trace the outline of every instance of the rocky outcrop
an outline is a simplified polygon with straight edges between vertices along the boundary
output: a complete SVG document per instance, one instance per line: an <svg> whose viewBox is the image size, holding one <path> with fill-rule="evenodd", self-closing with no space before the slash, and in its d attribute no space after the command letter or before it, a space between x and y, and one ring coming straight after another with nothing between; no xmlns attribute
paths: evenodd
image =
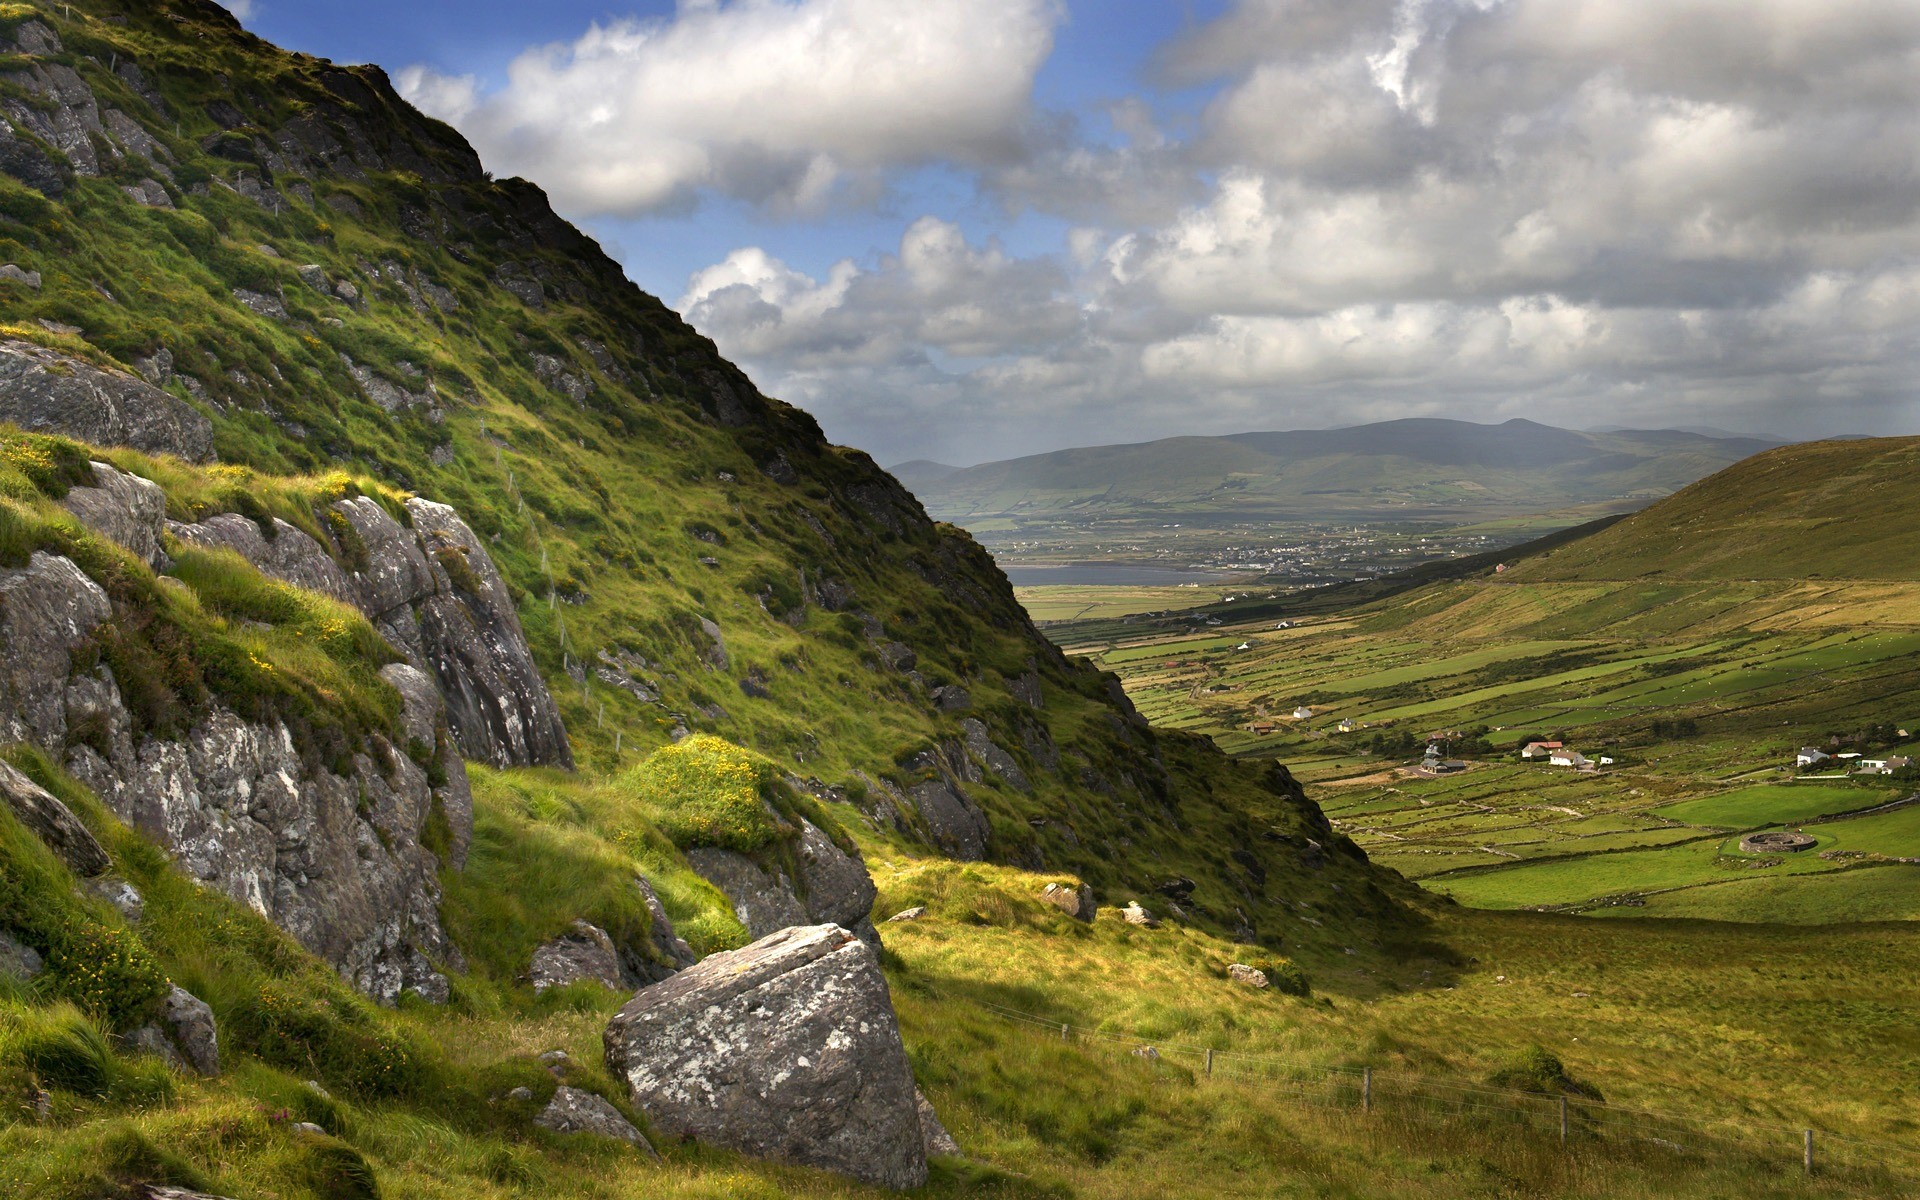
<svg viewBox="0 0 1920 1200"><path fill-rule="evenodd" d="M961 1155L960 1148L939 1118L931 1103L916 1089L916 1104L924 1150L928 1157L952 1157Z"/></svg>
<svg viewBox="0 0 1920 1200"><path fill-rule="evenodd" d="M444 999L449 988L437 965L458 958L438 922L438 861L425 847L429 818L438 807L459 840L467 836L471 808L450 785L434 787L427 769L382 735L374 733L343 762L321 765L301 753L291 728L277 720L248 720L216 702L206 706L191 729L175 739L138 731L110 668L76 656L113 612L105 592L66 558L35 552L26 568L0 570L0 742L28 741L59 759L116 813L170 851L181 870L273 920L367 993L387 1002L409 987L432 999Z"/></svg>
<svg viewBox="0 0 1920 1200"><path fill-rule="evenodd" d="M536 993L582 981L597 982L613 990L621 990L633 983L622 969L619 954L610 936L602 929L582 920L575 920L567 933L543 944L534 951L529 970L529 978Z"/></svg>
<svg viewBox="0 0 1920 1200"><path fill-rule="evenodd" d="M42 957L35 949L16 940L4 930L0 930L0 976L17 983L27 983L39 975L45 966Z"/></svg>
<svg viewBox="0 0 1920 1200"><path fill-rule="evenodd" d="M1267 989L1271 983L1263 971L1245 964L1234 963L1227 968L1228 978L1234 982L1257 989Z"/></svg>
<svg viewBox="0 0 1920 1200"><path fill-rule="evenodd" d="M1076 920L1089 923L1093 921L1097 913L1097 906L1092 888L1084 884L1074 887L1050 882L1043 891L1043 899Z"/></svg>
<svg viewBox="0 0 1920 1200"><path fill-rule="evenodd" d="M84 878L103 874L111 865L109 857L100 844L64 803L37 785L9 764L0 760L0 800L20 823L42 841L76 874Z"/></svg>
<svg viewBox="0 0 1920 1200"><path fill-rule="evenodd" d="M0 419L32 431L62 434L96 444L129 446L150 453L167 453L198 463L212 458L212 425L206 417L146 381L124 372L103 370L74 357L22 340L0 340Z"/></svg>
<svg viewBox="0 0 1920 1200"><path fill-rule="evenodd" d="M109 465L97 461L90 463L95 481L93 486L73 486L60 503L85 525L125 548L148 565L155 566L165 562L160 541L165 522L166 497L159 486L146 479L120 471Z"/></svg>
<svg viewBox="0 0 1920 1200"><path fill-rule="evenodd" d="M966 718L962 723L967 754L1015 788L1022 791L1031 791L1031 784L1026 774L1010 753L991 740L987 725L975 718Z"/></svg>
<svg viewBox="0 0 1920 1200"><path fill-rule="evenodd" d="M175 985L163 1002L160 1021L135 1029L122 1039L133 1047L156 1055L179 1067L209 1077L219 1076L221 1068L215 1019L210 1005Z"/></svg>
<svg viewBox="0 0 1920 1200"><path fill-rule="evenodd" d="M642 1150L650 1157L658 1157L643 1135L607 1100L590 1092L564 1085L557 1089L548 1104L534 1120L535 1125L560 1134L589 1133L626 1142Z"/></svg>
<svg viewBox="0 0 1920 1200"><path fill-rule="evenodd" d="M785 929L738 951L721 953L640 992L613 1018L604 1035L608 1066L660 1131L761 1157L835 1170L873 1185L899 1189L917 1187L927 1179L927 1164L916 1091L884 978L872 950L837 925Z"/></svg>
<svg viewBox="0 0 1920 1200"><path fill-rule="evenodd" d="M829 923L849 928L870 945L878 946L878 935L871 920L871 910L877 891L863 861L841 849L824 831L802 818L800 840L795 848L800 878L791 880L783 866L768 868L737 852L714 848L696 848L687 852L688 863L729 898L739 919L752 937L762 937L790 926Z"/></svg>
<svg viewBox="0 0 1920 1200"><path fill-rule="evenodd" d="M1160 921L1136 901L1130 901L1122 911L1121 916L1126 923L1138 927L1151 929L1160 927Z"/></svg>
<svg viewBox="0 0 1920 1200"><path fill-rule="evenodd" d="M984 860L991 827L984 813L954 785L944 780L928 780L908 788L908 794L937 847L949 856L965 861Z"/></svg>
<svg viewBox="0 0 1920 1200"><path fill-rule="evenodd" d="M416 498L407 503L408 529L372 498L357 497L337 502L327 511L338 532L331 548L276 518L269 538L258 523L235 514L221 514L192 525L170 524L169 531L183 540L232 548L270 577L321 592L358 607L414 667L430 675L443 698L451 739L465 757L495 765L573 765L570 745L558 709L536 665L503 580L483 545L451 507Z"/></svg>
<svg viewBox="0 0 1920 1200"><path fill-rule="evenodd" d="M635 875L635 884L641 892L648 909L651 921L649 937L659 962L668 965L674 970L683 969L697 961L697 957L687 942L677 935L670 917L650 883L643 877Z"/></svg>

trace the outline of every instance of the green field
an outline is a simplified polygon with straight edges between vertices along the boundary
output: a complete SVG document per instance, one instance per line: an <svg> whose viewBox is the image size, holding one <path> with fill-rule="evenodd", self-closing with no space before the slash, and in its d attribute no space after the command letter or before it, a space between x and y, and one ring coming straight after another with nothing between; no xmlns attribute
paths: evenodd
<svg viewBox="0 0 1920 1200"><path fill-rule="evenodd" d="M1654 816L1693 825L1743 829L1812 819L1871 806L1886 798L1856 787L1813 784L1755 786L1655 809Z"/></svg>

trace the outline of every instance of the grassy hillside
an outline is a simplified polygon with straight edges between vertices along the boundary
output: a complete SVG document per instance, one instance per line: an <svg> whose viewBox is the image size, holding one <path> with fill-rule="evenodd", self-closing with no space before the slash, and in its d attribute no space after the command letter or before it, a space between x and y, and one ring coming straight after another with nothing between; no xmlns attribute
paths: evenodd
<svg viewBox="0 0 1920 1200"><path fill-rule="evenodd" d="M1806 443L1768 450L1683 490L1608 531L1529 562L1516 571L1515 580L1676 580L1920 579L1920 550L1903 530L1920 500L1920 437Z"/></svg>
<svg viewBox="0 0 1920 1200"><path fill-rule="evenodd" d="M1343 429L1174 438L1147 443L1072 449L961 469L930 463L904 464L902 477L934 515L966 525L1008 516L1034 520L1071 515L1119 519L1152 515L1230 514L1281 521L1484 519L1608 502L1632 506L1668 493L1770 444L1750 439L1724 439L1673 431L1572 432L1517 419L1494 427L1447 420L1411 419Z"/></svg>

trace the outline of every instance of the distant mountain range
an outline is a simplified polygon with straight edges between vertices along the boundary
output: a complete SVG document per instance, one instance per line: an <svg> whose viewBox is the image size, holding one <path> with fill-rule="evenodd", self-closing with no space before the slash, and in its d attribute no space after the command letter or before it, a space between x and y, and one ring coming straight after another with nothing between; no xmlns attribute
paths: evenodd
<svg viewBox="0 0 1920 1200"><path fill-rule="evenodd" d="M1444 419L1406 419L1346 428L1171 438L1151 442L1070 449L962 468L925 460L902 463L892 469L935 517L963 524L997 518L1129 517L1228 514L1298 521L1481 519L1601 505L1636 508L1780 442L1676 430L1570 431L1519 419L1492 426Z"/></svg>

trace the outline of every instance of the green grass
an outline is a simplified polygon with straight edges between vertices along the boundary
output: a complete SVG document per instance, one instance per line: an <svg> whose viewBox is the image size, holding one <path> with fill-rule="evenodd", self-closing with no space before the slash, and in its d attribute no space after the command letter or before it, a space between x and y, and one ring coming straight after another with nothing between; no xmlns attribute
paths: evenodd
<svg viewBox="0 0 1920 1200"><path fill-rule="evenodd" d="M1694 825L1744 829L1773 824L1791 823L1874 806L1889 801L1896 793L1880 788L1810 784L1777 784L1745 788L1653 810L1655 816Z"/></svg>

